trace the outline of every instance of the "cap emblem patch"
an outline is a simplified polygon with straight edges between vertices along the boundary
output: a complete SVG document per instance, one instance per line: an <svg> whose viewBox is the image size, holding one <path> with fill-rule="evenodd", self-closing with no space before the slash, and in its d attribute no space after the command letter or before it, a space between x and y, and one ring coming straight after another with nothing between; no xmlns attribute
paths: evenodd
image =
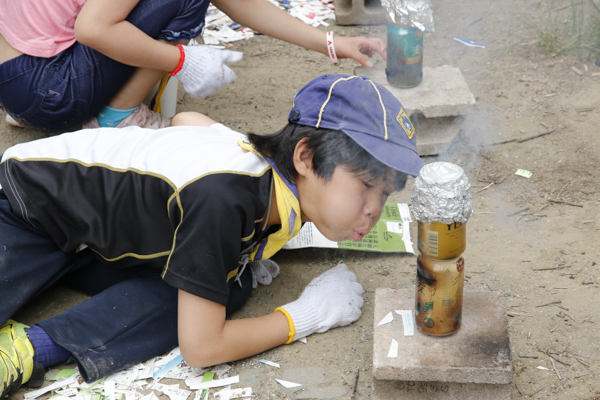
<svg viewBox="0 0 600 400"><path fill-rule="evenodd" d="M399 113L396 118L396 119L402 127L407 135L409 139L413 139L412 138L414 134L414 127L404 109L402 108L401 108Z"/></svg>

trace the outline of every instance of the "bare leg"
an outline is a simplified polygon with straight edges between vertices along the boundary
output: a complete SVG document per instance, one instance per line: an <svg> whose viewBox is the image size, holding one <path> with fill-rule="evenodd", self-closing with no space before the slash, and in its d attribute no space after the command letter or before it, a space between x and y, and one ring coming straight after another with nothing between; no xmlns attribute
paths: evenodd
<svg viewBox="0 0 600 400"><path fill-rule="evenodd" d="M118 109L129 109L139 106L150 91L159 80L165 75L165 71L143 68L138 68L127 82L108 103L108 106Z"/></svg>
<svg viewBox="0 0 600 400"><path fill-rule="evenodd" d="M159 70L144 68L138 68L127 82L108 103L108 106L118 109L129 109L139 106L151 90L165 74L165 72ZM166 43L174 45L181 44L187 45L188 41L183 41L176 43L162 41Z"/></svg>

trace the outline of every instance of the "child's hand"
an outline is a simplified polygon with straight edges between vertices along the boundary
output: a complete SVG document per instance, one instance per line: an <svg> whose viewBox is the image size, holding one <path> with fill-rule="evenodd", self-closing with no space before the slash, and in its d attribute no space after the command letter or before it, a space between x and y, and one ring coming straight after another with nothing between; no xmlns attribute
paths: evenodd
<svg viewBox="0 0 600 400"><path fill-rule="evenodd" d="M368 59L378 53L382 56L384 60L387 60L386 46L382 39L378 38L352 37L348 37L334 36L334 45L338 58L350 58L355 60L365 67L372 67L372 62Z"/></svg>
<svg viewBox="0 0 600 400"><path fill-rule="evenodd" d="M314 279L310 283L305 289L299 299L280 308L284 309L292 319L295 332L294 341L316 332L322 333L334 327L345 326L357 320L361 315L361 308L364 301L361 296L363 292L363 288L356 280L355 274L349 271L344 263L338 265Z"/></svg>
<svg viewBox="0 0 600 400"><path fill-rule="evenodd" d="M279 274L280 270L278 264L273 261L269 259L250 262L250 266L252 274L252 286L254 290L260 282L261 285L270 285L273 279Z"/></svg>
<svg viewBox="0 0 600 400"><path fill-rule="evenodd" d="M185 56L181 70L174 75L181 81L184 88L188 93L194 97L200 97L209 95L231 83L236 80L236 74L225 64L236 62L241 60L243 53L235 51L214 49L205 45L199 45L197 46L182 46Z"/></svg>

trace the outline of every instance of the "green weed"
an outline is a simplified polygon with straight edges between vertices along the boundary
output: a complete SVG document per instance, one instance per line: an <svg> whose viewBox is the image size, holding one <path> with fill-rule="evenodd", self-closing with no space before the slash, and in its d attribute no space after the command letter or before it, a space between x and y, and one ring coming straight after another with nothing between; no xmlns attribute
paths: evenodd
<svg viewBox="0 0 600 400"><path fill-rule="evenodd" d="M583 58L592 58L600 56L600 9L595 0L584 1L580 0L571 0L565 5L561 5L556 2L551 2L547 4L545 15L536 21L529 19L524 21L541 48L552 55L568 54Z"/></svg>

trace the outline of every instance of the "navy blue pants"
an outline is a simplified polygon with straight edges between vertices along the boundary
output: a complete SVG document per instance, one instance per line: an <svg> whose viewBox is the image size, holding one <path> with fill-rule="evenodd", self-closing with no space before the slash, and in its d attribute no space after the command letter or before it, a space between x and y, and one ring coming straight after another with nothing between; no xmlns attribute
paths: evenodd
<svg viewBox="0 0 600 400"><path fill-rule="evenodd" d="M73 46L53 57L45 58L22 55L0 64L0 104L19 122L25 126L51 133L78 128L108 103L131 76L135 68L115 61L92 49L76 42ZM204 19L210 0L141 0L126 19L152 38L175 42L195 38L200 34L204 26Z"/></svg>
<svg viewBox="0 0 600 400"><path fill-rule="evenodd" d="M177 330L177 306L178 290L165 283L160 276L160 270L143 266L123 269L112 268L96 259L94 253L88 249L75 253L63 253L49 236L33 227L13 214L9 201L0 188L0 291L3 295L0 305L0 325L9 319L20 307L29 302L53 284L59 281L93 296L59 314L38 323L56 343L71 352L84 379L90 382L152 358L170 350L178 345ZM250 294L252 285L250 268L246 268L242 278L242 289L236 282L231 288L227 311L228 315L244 304Z"/></svg>

